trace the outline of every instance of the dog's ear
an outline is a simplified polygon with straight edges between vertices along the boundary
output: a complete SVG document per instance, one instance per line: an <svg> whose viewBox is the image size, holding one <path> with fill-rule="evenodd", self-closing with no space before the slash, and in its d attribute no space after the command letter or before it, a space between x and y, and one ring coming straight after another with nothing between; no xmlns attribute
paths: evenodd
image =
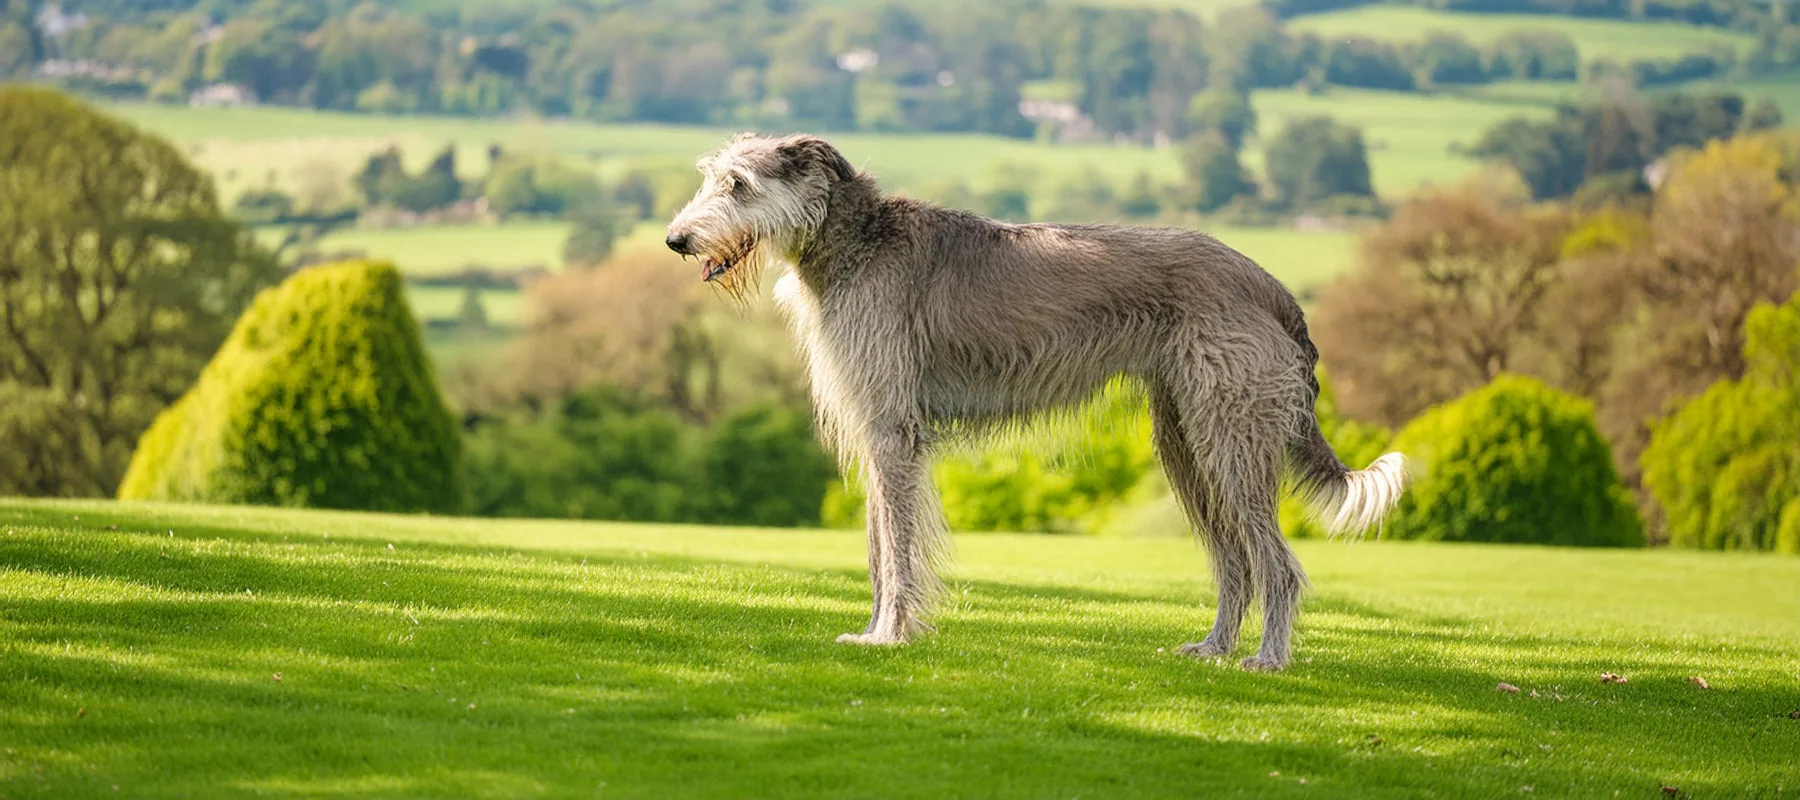
<svg viewBox="0 0 1800 800"><path fill-rule="evenodd" d="M801 136L783 144L778 151L783 159L791 163L801 163L815 165L820 168L835 181L849 181L854 179L857 173L856 169L840 151L823 139L810 136Z"/></svg>

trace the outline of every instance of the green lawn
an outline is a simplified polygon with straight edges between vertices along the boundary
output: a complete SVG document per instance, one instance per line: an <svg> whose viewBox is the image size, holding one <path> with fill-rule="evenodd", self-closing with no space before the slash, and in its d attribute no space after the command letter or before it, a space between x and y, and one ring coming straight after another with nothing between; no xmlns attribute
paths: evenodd
<svg viewBox="0 0 1800 800"><path fill-rule="evenodd" d="M1743 51L1753 44L1751 36L1723 29L1668 22L1575 18L1554 15L1494 14L1443 11L1412 6L1373 5L1297 17L1288 23L1289 30L1311 32L1325 38L1363 38L1413 42L1436 30L1460 32L1478 44L1489 43L1506 33L1518 30L1556 30L1567 34L1576 44L1584 61L1612 58L1618 60L1672 58L1713 46L1728 46Z"/></svg>
<svg viewBox="0 0 1800 800"><path fill-rule="evenodd" d="M1298 543L1314 582L1293 667L1273 676L1173 654L1207 625L1203 555L1187 540L964 535L937 634L905 649L858 649L831 640L865 621L858 533L439 519L283 511L1 500L0 514L0 796L432 795L437 796L821 797L1082 796L1660 797L1664 785L1697 797L1777 797L1800 787L1800 606L1800 560L1750 555L1368 543ZM1602 684L1601 671L1623 674L1628 684Z"/></svg>

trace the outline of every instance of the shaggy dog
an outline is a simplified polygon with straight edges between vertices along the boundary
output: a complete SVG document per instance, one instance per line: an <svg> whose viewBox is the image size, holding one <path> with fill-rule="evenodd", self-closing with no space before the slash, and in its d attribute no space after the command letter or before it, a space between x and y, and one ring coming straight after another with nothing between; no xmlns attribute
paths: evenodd
<svg viewBox="0 0 1800 800"><path fill-rule="evenodd" d="M699 261L701 276L742 301L756 288L758 271L772 263L786 269L775 290L808 368L821 433L865 479L872 617L864 632L840 636L840 642L896 645L925 630L947 531L926 469L934 445L947 432L989 428L1079 406L1115 376L1141 383L1148 396L1157 453L1183 508L1208 545L1219 597L1211 633L1180 651L1201 658L1230 654L1253 596L1260 601L1264 620L1260 650L1242 664L1251 669L1280 669L1291 660L1291 628L1306 578L1276 523L1276 507L1285 473L1333 532L1359 532L1375 525L1400 496L1406 474L1399 454L1386 454L1362 471L1346 468L1323 437L1315 416L1317 354L1295 297L1253 261L1207 235L1183 230L1095 225L1009 224L880 192L876 182L820 137L741 135L699 162L704 184L668 226L667 246Z"/></svg>

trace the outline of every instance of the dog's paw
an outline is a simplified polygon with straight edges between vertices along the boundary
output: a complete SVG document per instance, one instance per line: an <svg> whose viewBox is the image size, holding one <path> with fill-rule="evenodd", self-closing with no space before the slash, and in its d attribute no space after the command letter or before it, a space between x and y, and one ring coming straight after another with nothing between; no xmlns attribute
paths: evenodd
<svg viewBox="0 0 1800 800"><path fill-rule="evenodd" d="M1216 658L1228 655L1232 647L1208 639L1201 642L1184 644L1178 648L1177 652L1181 654L1196 658Z"/></svg>
<svg viewBox="0 0 1800 800"><path fill-rule="evenodd" d="M865 632L861 633L847 633L841 635L835 640L839 643L852 644L866 646L893 646L907 644L907 638L893 633L882 633Z"/></svg>
<svg viewBox="0 0 1800 800"><path fill-rule="evenodd" d="M1244 659L1241 663L1242 668L1249 671L1268 672L1281 671L1287 664L1286 659L1278 659L1258 654L1259 655Z"/></svg>

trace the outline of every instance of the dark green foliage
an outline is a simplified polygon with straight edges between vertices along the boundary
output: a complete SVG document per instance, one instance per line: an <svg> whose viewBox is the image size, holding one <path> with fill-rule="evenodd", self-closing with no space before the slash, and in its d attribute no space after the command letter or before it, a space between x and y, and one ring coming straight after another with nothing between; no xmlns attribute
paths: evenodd
<svg viewBox="0 0 1800 800"><path fill-rule="evenodd" d="M1651 105L1654 122L1656 147L1660 153L1679 147L1697 147L1715 139L1729 138L1739 130L1746 109L1742 95L1720 92L1697 94L1679 92L1656 96Z"/></svg>
<svg viewBox="0 0 1800 800"><path fill-rule="evenodd" d="M1373 196L1366 149L1360 129L1336 123L1331 117L1319 116L1291 121L1268 146L1265 159L1266 171L1280 201L1289 208L1299 208L1338 195Z"/></svg>
<svg viewBox="0 0 1800 800"><path fill-rule="evenodd" d="M1569 196L1586 181L1602 176L1640 173L1651 161L1677 148L1702 146L1708 141L1729 138L1739 131L1779 124L1779 110L1760 105L1747 116L1743 96L1732 92L1687 93L1667 91L1647 102L1630 94L1581 106L1563 105L1550 120L1508 119L1489 129L1470 151L1473 155L1505 162L1518 171L1538 200Z"/></svg>
<svg viewBox="0 0 1800 800"><path fill-rule="evenodd" d="M1763 98L1753 105L1743 121L1743 132L1752 132L1770 130L1781 127L1783 120L1783 116L1778 106L1771 99Z"/></svg>
<svg viewBox="0 0 1800 800"><path fill-rule="evenodd" d="M1640 457L1644 482L1665 515L1672 545L1710 549L1759 550L1800 553L1800 294L1780 306L1764 305L1753 311L1746 325L1746 371L1742 379L1721 381L1656 426L1650 444Z"/></svg>
<svg viewBox="0 0 1800 800"><path fill-rule="evenodd" d="M810 416L802 410L765 407L749 408L718 421L706 432L694 472L700 482L694 489L697 501L704 504L696 516L703 522L781 527L818 524L826 489L837 477L835 461L818 447Z"/></svg>
<svg viewBox="0 0 1800 800"><path fill-rule="evenodd" d="M166 405L186 390L257 291L279 275L273 261L220 209L212 183L168 143L58 93L38 88L0 86L0 494L51 495L111 495L116 489L138 437Z"/></svg>
<svg viewBox="0 0 1800 800"><path fill-rule="evenodd" d="M267 223L280 221L293 213L293 198L275 188L249 190L240 195L234 203L234 211L239 218L252 223Z"/></svg>
<svg viewBox="0 0 1800 800"><path fill-rule="evenodd" d="M1332 42L1328 47L1323 65L1325 80L1337 85L1390 90L1410 90L1415 88L1415 80L1399 49L1386 42L1363 39L1353 39Z"/></svg>
<svg viewBox="0 0 1800 800"><path fill-rule="evenodd" d="M563 257L567 263L579 266L593 266L604 262L610 255L619 237L628 231L633 221L622 208L603 198L595 198L575 209L567 216L573 224L563 247Z"/></svg>
<svg viewBox="0 0 1800 800"><path fill-rule="evenodd" d="M1556 391L1530 378L1507 375L1456 400L1431 409L1400 431L1391 448L1408 455L1414 478L1385 531L1396 538L1589 546L1638 546L1644 543L1643 529L1625 488L1619 483L1608 446L1595 427L1591 403Z"/></svg>
<svg viewBox="0 0 1800 800"><path fill-rule="evenodd" d="M411 176L406 173L398 149L392 147L372 155L352 180L366 203L372 206L389 205L415 212L424 212L452 204L460 198L461 185L455 174L455 154L453 145L440 152L418 176Z"/></svg>
<svg viewBox="0 0 1800 800"><path fill-rule="evenodd" d="M163 413L141 440L118 494L123 499L155 499L394 511L453 511L459 503L460 433L440 397L398 271L386 263L352 262L306 269L259 296L189 392Z"/></svg>
<svg viewBox="0 0 1800 800"><path fill-rule="evenodd" d="M1252 193L1254 189L1236 151L1216 132L1194 138L1182 148L1182 161L1192 187L1196 208L1204 213L1219 209L1241 195Z"/></svg>
<svg viewBox="0 0 1800 800"><path fill-rule="evenodd" d="M397 207L414 212L424 212L454 204L460 197L461 185L455 173L455 152L453 146L449 146L439 153L419 175L406 178L390 189L386 199Z"/></svg>
<svg viewBox="0 0 1800 800"><path fill-rule="evenodd" d="M1424 89L1444 84L1468 84L1484 82L1489 79L1482 52L1465 37L1457 33L1435 32L1428 35L1410 54L1415 83Z"/></svg>
<svg viewBox="0 0 1800 800"><path fill-rule="evenodd" d="M1565 34L1555 31L1544 30L1540 31L1515 31L1504 34L1491 45L1489 71L1493 77L1503 79L1561 81L1578 79L1580 69L1580 54L1573 40Z"/></svg>
<svg viewBox="0 0 1800 800"><path fill-rule="evenodd" d="M835 478L835 464L819 447L805 413L763 406L747 408L703 426L603 387L577 392L540 411L519 407L477 424L468 437L466 466L467 512L485 516L540 517L785 526L816 525L827 485Z"/></svg>
<svg viewBox="0 0 1800 800"><path fill-rule="evenodd" d="M554 161L516 158L507 158L495 165L487 178L484 192L493 211L500 214L540 214L561 215L604 200L605 190L592 174L572 169ZM645 187L637 186L633 192L647 192ZM646 199L633 195L632 202ZM654 203L653 195L648 197L648 202Z"/></svg>
<svg viewBox="0 0 1800 800"><path fill-rule="evenodd" d="M1565 106L1552 120L1536 121L1520 117L1509 119L1489 129L1471 150L1471 154L1504 162L1515 169L1537 199L1563 197L1575 191L1585 177L1586 154L1583 131L1578 111Z"/></svg>
<svg viewBox="0 0 1800 800"><path fill-rule="evenodd" d="M671 412L630 402L602 388L570 395L545 412L533 414L523 409L479 424L468 434L465 482L469 490L465 511L482 516L541 517L670 522L685 519L692 486L691 463L695 432Z"/></svg>
<svg viewBox="0 0 1800 800"><path fill-rule="evenodd" d="M1222 137L1227 146L1235 150L1241 147L1246 137L1256 130L1257 120L1248 92L1235 90L1225 85L1208 89L1194 98L1189 109L1189 122L1194 136L1199 137L1214 131Z"/></svg>

